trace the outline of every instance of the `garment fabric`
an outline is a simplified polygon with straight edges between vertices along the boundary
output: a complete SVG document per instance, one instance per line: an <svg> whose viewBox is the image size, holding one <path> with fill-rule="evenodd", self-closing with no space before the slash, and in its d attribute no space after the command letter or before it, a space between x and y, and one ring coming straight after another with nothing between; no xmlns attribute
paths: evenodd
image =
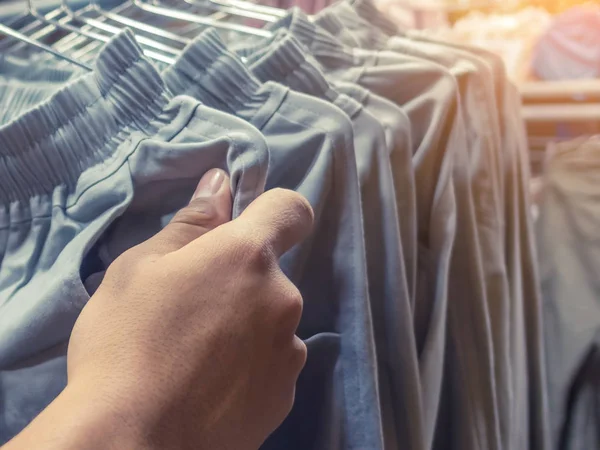
<svg viewBox="0 0 600 450"><path fill-rule="evenodd" d="M264 188L268 163L268 150L264 140L256 129L241 120L200 105L190 97L173 97L168 94L158 73L144 57L129 31L112 38L98 57L94 71L55 93L51 98L0 128L0 167L2 184L0 190L0 237L2 261L0 280L0 370L1 384L0 442L5 442L16 434L57 396L66 384L66 345L75 320L89 298L83 282L102 263L97 247L108 230L131 213L151 220L143 232L157 232L170 215L187 203L202 173L213 167L225 168L231 175L234 196L233 213L236 217ZM144 236L130 235L126 246L135 245ZM148 200L162 197L162 203Z"/></svg>
<svg viewBox="0 0 600 450"><path fill-rule="evenodd" d="M405 262L406 276L413 309L414 309L414 289L416 274L417 232L414 177L412 169L412 142L409 117L401 108L383 97L377 95L357 84L349 82L338 82L330 83L326 78L317 61L307 52L299 41L286 30L282 29L276 32L272 45L268 47L268 53L259 59L250 67L259 78L279 77L288 84L294 82L292 88L317 96L324 97L323 91L327 90L327 98L333 103L341 94L359 102L369 114L377 118L384 130L394 182L395 195L400 224L400 231ZM251 61L257 59L252 56Z"/></svg>
<svg viewBox="0 0 600 450"><path fill-rule="evenodd" d="M380 368L379 384L384 418L384 433L387 449L402 446L409 448L422 448L422 411L421 392L410 302L402 255L402 242L400 238L400 224L390 161L390 152L397 149L387 147L384 128L362 103L339 92L331 86L316 64L303 50L300 43L289 32L277 33L276 44L260 59L249 67L262 82L275 81L286 85L297 91L321 98L335 104L350 117L354 130L354 144L363 205L369 286L374 322L378 363ZM360 94L361 88L357 86L356 92ZM409 149L402 149L405 155ZM398 193L407 196L405 192Z"/></svg>
<svg viewBox="0 0 600 450"><path fill-rule="evenodd" d="M519 105L514 87L509 84L500 58L486 51L469 47L442 43L419 36L409 39L394 34L386 41L379 30L369 31L378 35L374 38L344 27L347 21L355 26L360 21L345 4L341 2L320 13L322 25L349 45L354 42L364 48L378 44L383 48L422 57L439 62L450 69L458 79L471 116L467 122L471 127L470 136L482 136L470 147L488 149L487 153L476 158L480 166L479 175L474 177L474 187L479 204L476 210L484 212L480 220L484 225L481 240L485 253L483 257L489 301L491 306L491 318L495 333L495 356L505 355L495 362L497 377L497 393L501 409L500 416L504 445L510 448L548 448L547 394L545 389L544 362L544 350L541 341L541 310L539 285L532 242L532 230L526 191L529 177L529 164L522 123L514 118ZM485 185L487 181L496 179L493 196ZM501 207L494 213L484 206L494 202ZM487 171L482 165L482 156L489 159ZM488 219L494 217L507 218L495 224ZM505 246L507 250L505 258L500 253ZM373 28L363 21L363 28ZM530 397L532 406L527 406Z"/></svg>
<svg viewBox="0 0 600 450"><path fill-rule="evenodd" d="M375 28L389 36L392 36L398 34L402 31L397 23L391 20L383 13L379 9L373 0L348 0L348 2L358 14Z"/></svg>
<svg viewBox="0 0 600 450"><path fill-rule="evenodd" d="M600 345L596 341L591 347L579 367L570 384L564 410L565 409L558 440L558 449L581 448L588 448L590 444L597 448L600 444L600 429L598 425L600 421Z"/></svg>
<svg viewBox="0 0 600 450"><path fill-rule="evenodd" d="M356 24L362 20L349 5L340 2L330 14L322 13L320 23L350 44L354 41L366 46L388 48L396 52L410 55L438 63L446 67L457 80L461 98L464 102L463 114L470 114L464 121L467 126L465 146L468 150L471 170L459 181L467 190L467 201L474 204L469 214L476 225L478 237L472 245L480 247L475 256L483 277L481 288L485 288L485 295L479 297L471 296L468 301L483 305L483 319L490 324L479 340L490 340L494 346L490 354L498 360L486 362L485 369L496 368L496 374L483 372L482 378L491 381L491 385L486 387L485 395L499 403L495 405L482 403L474 406L473 411L488 408L488 420L499 423L498 445L502 448L502 439L524 434L510 434L509 423L500 423L503 419L507 421L515 415L510 410L513 397L510 375L511 360L508 345L510 341L509 324L509 301L504 256L502 213L500 203L500 164L497 158L500 148L492 142L493 118L482 114L482 110L488 114L485 87L481 79L482 61L477 68L474 58L465 57L431 43L418 43L399 36L393 37L387 42L380 36L375 40L358 36L354 38L337 18L341 10L343 18L353 18L351 23ZM455 350L472 354L476 349L466 347L466 343L458 343L463 348ZM464 404L468 401L464 398L455 403ZM369 29L368 24L364 24L363 29ZM458 386L452 390L460 390Z"/></svg>
<svg viewBox="0 0 600 450"><path fill-rule="evenodd" d="M528 409L529 423L529 448L550 448L547 381L545 360L546 350L543 344L542 300L533 225L531 212L532 208L529 192L530 180L530 164L525 126L519 114L521 104L520 95L516 87L508 80L505 67L500 57L480 48L445 43L444 46L474 54L486 62L491 69L495 96L495 101L490 98L489 105L494 105L498 114L501 146L504 164L504 178L505 234L507 271L512 304L517 306L511 309L513 315L523 309L524 327L527 360L527 378L530 405ZM516 342L511 345L516 349L520 340L514 339L523 329L518 316L511 318L511 335ZM417 40L427 42L438 42L419 36Z"/></svg>
<svg viewBox="0 0 600 450"><path fill-rule="evenodd" d="M579 378L587 378L581 370L588 354L598 345L600 334L600 306L595 269L599 253L596 244L597 225L599 217L597 203L600 138L596 137L582 138L557 145L550 157L544 172L544 189L540 207L540 215L536 223L544 309L546 347L550 350L547 354L551 426L553 442L558 442L563 424L568 418L571 385ZM571 430L561 443L561 449L596 448L597 441L593 431L597 427L596 416L588 412L580 405L594 400L594 393L582 388L581 398L571 405Z"/></svg>
<svg viewBox="0 0 600 450"><path fill-rule="evenodd" d="M315 211L315 230L312 237L282 258L281 264L284 271L299 288L304 297L304 310L298 333L304 339L310 338L315 344L309 348L309 362L299 379L294 408L282 426L268 439L263 448L384 449L374 337L368 286L362 210L352 124L348 116L338 108L324 101L295 91L273 82L262 83L248 71L239 58L227 49L215 30L208 30L197 37L171 69L165 73L166 84L172 92L189 94L209 105L236 115L257 127L265 135L271 154L267 188L278 186L296 190L307 198Z"/></svg>
<svg viewBox="0 0 600 450"><path fill-rule="evenodd" d="M450 256L456 229L456 208L452 181L453 159L460 143L454 121L461 119L455 114L458 99L455 79L441 66L390 52L376 52L364 50L351 51L343 46L324 30L311 23L301 11L292 9L287 16L270 27L274 29L285 28L301 42L319 62L330 79L356 83L392 101L406 111L411 121L413 142L413 165L417 190L417 201L419 232L419 272L422 276L417 283L417 299L415 303L415 327L423 391L424 419L426 430L426 445L433 440L436 419L439 407L446 338L447 291L449 282ZM266 46L258 44L240 50L250 63L267 53ZM405 89L397 89L401 84Z"/></svg>
<svg viewBox="0 0 600 450"><path fill-rule="evenodd" d="M440 63L450 71L457 80L463 106L464 122L466 126L465 144L469 169L457 183L464 183L473 208L471 213L478 238L472 245L479 245L477 265L480 265L484 295L479 298L470 297L471 309L476 301L487 306L483 311L490 326L479 339L491 339L493 360L485 362L483 377L493 381L493 385L485 388L494 390L496 394L484 393L496 401L497 412L486 411L487 420L498 420L499 432L499 448L527 448L527 442L522 446L507 442L510 438L526 437L526 433L512 433L512 425L522 426L523 422L519 416L520 411L526 413L527 409L513 409L513 399L528 397L515 395L512 377L512 368L515 363L522 363L523 353L510 354L510 325L513 321L509 314L510 309L503 239L504 226L500 195L500 148L494 141L492 133L495 121L486 105L492 105L482 77L486 75L483 64L464 57L434 44L416 43L404 38L396 37L393 44L393 50ZM466 355L479 350L475 347L466 347L467 342L457 342ZM485 411L486 404L482 402L472 409ZM477 448L478 444L473 442L461 446ZM522 382L526 381L525 376L517 376ZM485 373L492 367L496 373ZM470 267L464 261L462 267ZM524 344L516 348L524 350ZM464 235L467 240L473 237ZM457 241L455 248L460 248Z"/></svg>
<svg viewBox="0 0 600 450"><path fill-rule="evenodd" d="M415 309L416 285L418 258L416 192L414 174L412 168L412 148L413 150L410 119L404 110L392 102L354 83L339 81L334 82L336 91L346 95L360 102L368 112L376 118L384 128L394 182L397 207L399 215L402 244L405 262L405 267L412 313ZM320 66L315 62L317 70Z"/></svg>

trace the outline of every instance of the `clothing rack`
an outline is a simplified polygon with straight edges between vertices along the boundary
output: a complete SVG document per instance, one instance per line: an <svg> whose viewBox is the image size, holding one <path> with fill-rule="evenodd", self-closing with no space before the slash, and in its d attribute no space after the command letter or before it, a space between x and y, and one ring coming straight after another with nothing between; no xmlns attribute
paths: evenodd
<svg viewBox="0 0 600 450"><path fill-rule="evenodd" d="M202 0L131 0L107 12L86 4L79 15L64 8L41 14L42 2L11 22L15 32L0 43L10 57L0 59L0 201L0 219L12 226L1 228L0 263L7 261L0 276L0 369L20 374L0 383L0 431L0 443L14 436L65 387L65 357L70 336L83 306L92 300L110 266L125 252L158 233L191 199L201 176L217 166L231 174L232 220L267 190L290 189L305 197L316 214L311 236L280 257L279 267L304 297L303 316L294 332L307 343L309 358L296 386L296 402L284 423L267 438L266 448L278 450L409 450L456 449L549 450L542 312L528 183L529 157L517 91L501 69L497 56L486 51L410 34L380 12L370 0L341 0L310 17L300 9L277 10L266 23L255 23L247 11L269 14L269 8L251 3ZM53 48L29 46L23 35ZM67 57L90 69L82 73ZM59 353L47 353L49 340ZM49 242L48 233L61 236Z"/></svg>
<svg viewBox="0 0 600 450"><path fill-rule="evenodd" d="M576 136L586 134L595 134L600 132L600 80L573 80L569 81L538 81L525 83L519 87L523 104L522 113L527 126L532 168L535 174L541 173L547 147L552 143L571 139Z"/></svg>

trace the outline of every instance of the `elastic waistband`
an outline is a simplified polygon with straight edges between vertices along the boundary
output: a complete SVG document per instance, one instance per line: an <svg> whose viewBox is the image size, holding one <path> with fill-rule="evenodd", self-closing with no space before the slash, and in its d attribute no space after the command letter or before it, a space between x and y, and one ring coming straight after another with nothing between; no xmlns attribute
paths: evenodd
<svg viewBox="0 0 600 450"><path fill-rule="evenodd" d="M331 95L331 87L316 64L309 61L310 56L306 53L297 39L286 30L278 30L277 37L264 55L250 66L253 73L263 82L270 81L279 82L301 92L330 99Z"/></svg>
<svg viewBox="0 0 600 450"><path fill-rule="evenodd" d="M281 29L276 33L276 37L266 53L253 64L250 68L259 79L264 82L273 81L281 83L296 91L329 101L337 106L352 119L362 108L362 104L349 97L342 95L331 86L320 69L318 64L303 48L297 39L286 30Z"/></svg>
<svg viewBox="0 0 600 450"><path fill-rule="evenodd" d="M147 130L152 126L151 121L158 118L169 99L160 75L151 63L143 57L141 50L130 31L126 30L112 38L103 48L97 58L93 72L84 75L60 90L44 102L0 128L0 202L6 203L25 199L38 194L49 193L58 185L74 186L81 173L111 155L132 130Z"/></svg>
<svg viewBox="0 0 600 450"><path fill-rule="evenodd" d="M328 25L335 23L341 24L342 28L345 29L347 34L354 37L352 30L366 31L360 34L365 40L355 39L360 47L371 49L380 49L386 46L389 36L371 24L365 18L361 17L353 7L346 3L339 2L322 11L323 16L329 16Z"/></svg>
<svg viewBox="0 0 600 450"><path fill-rule="evenodd" d="M199 100L211 107L235 114L241 109L264 101L259 92L262 85L259 80L254 77L237 55L230 51L223 42L216 29L207 29L195 38L184 50L174 65L166 70L163 74L166 85L171 92L177 95L191 93Z"/></svg>
<svg viewBox="0 0 600 450"><path fill-rule="evenodd" d="M389 36L393 36L399 33L399 29L396 24L381 13L372 0L348 0L348 3L354 8L358 15L367 20L367 22L374 26Z"/></svg>
<svg viewBox="0 0 600 450"><path fill-rule="evenodd" d="M314 23L321 27L333 35L339 38L344 42L346 42L356 47L360 47L360 42L355 37L344 25L337 16L336 12L330 8L327 8L320 11L320 12L313 16Z"/></svg>
<svg viewBox="0 0 600 450"><path fill-rule="evenodd" d="M331 61L339 61L345 63L351 63L353 59L351 54L344 45L327 31L321 27L312 23L306 14L298 8L294 7L289 10L288 14L267 27L273 31L282 28L287 29L303 45L311 51L315 56L331 58Z"/></svg>

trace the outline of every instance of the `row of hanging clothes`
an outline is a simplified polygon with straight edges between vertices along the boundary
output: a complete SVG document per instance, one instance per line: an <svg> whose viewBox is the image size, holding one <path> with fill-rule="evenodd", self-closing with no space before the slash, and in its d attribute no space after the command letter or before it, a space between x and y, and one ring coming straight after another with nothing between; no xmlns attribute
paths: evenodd
<svg viewBox="0 0 600 450"><path fill-rule="evenodd" d="M547 356L548 390L551 415L551 429L555 431L554 439L559 450L600 448L600 288L597 281L599 274L598 224L600 224L599 207L599 167L600 135L583 135L576 138L550 144L546 150L542 173L538 180L538 201L539 215L535 223L537 247L539 255Z"/></svg>
<svg viewBox="0 0 600 450"><path fill-rule="evenodd" d="M75 7L65 0L57 9L41 12L28 0L24 15L7 18L0 27L0 252L0 444L20 432L66 385L66 349L72 326L109 265L119 254L155 234L190 197L198 180L209 168L220 167L231 173L234 218L265 189L290 188L307 197L316 213L313 235L281 258L281 267L301 291L305 304L298 335L308 344L308 362L298 381L295 404L286 422L264 443L263 449L376 449L539 450L551 448L538 274L530 214L528 153L517 91L507 79L501 59L488 52L418 37L396 27L368 0L342 0L309 17L298 8L282 10L237 0L130 0L115 6L93 2Z"/></svg>

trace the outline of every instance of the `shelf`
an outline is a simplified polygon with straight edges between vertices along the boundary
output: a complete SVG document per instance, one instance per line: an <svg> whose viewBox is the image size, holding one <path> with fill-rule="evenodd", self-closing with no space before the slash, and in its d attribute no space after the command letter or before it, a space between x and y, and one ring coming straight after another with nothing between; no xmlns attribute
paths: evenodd
<svg viewBox="0 0 600 450"><path fill-rule="evenodd" d="M600 80L570 80L568 81L549 81L531 82L523 84L519 88L522 98L524 102L532 102L549 99L562 99L585 100L585 98L594 97L600 98Z"/></svg>
<svg viewBox="0 0 600 450"><path fill-rule="evenodd" d="M600 103L596 104L554 104L532 105L524 105L522 108L522 114L525 121L529 123L538 122L591 122L600 121Z"/></svg>

